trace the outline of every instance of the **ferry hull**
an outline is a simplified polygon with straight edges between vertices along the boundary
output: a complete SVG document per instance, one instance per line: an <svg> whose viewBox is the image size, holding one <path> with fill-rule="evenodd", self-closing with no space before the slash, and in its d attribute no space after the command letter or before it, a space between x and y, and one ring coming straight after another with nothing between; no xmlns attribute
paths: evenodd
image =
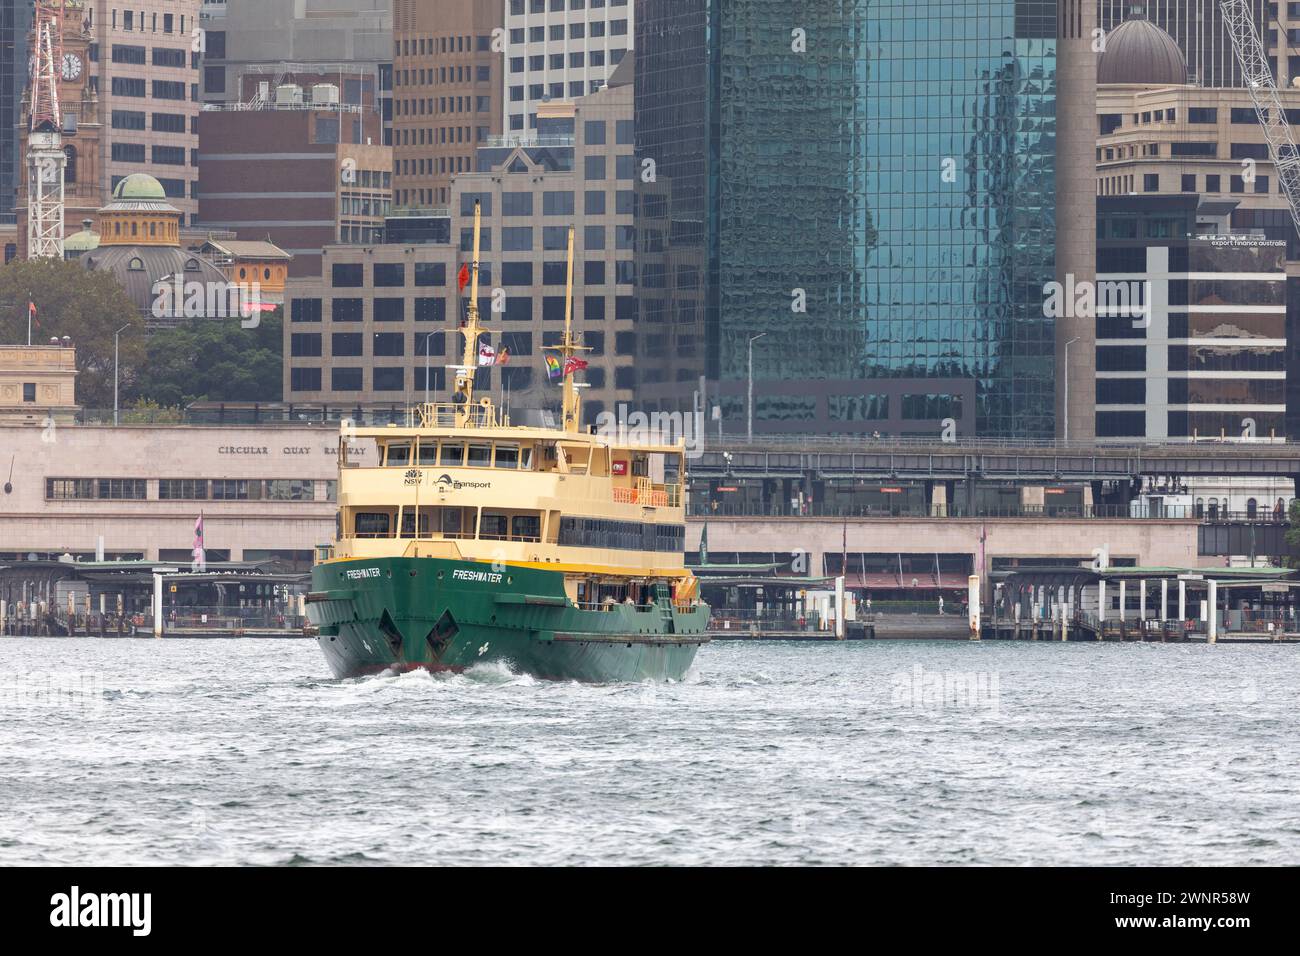
<svg viewBox="0 0 1300 956"><path fill-rule="evenodd" d="M308 599L308 615L319 631L318 641L335 677L345 678L396 670L461 671L477 664L500 662L517 672L544 679L600 683L651 680L682 680L701 645L706 643L707 605L678 610L667 601L644 608L616 604L602 609L579 609L567 602L562 572L544 568L508 566L498 570L485 563L426 558L386 558L328 562L313 570L313 589Z"/></svg>

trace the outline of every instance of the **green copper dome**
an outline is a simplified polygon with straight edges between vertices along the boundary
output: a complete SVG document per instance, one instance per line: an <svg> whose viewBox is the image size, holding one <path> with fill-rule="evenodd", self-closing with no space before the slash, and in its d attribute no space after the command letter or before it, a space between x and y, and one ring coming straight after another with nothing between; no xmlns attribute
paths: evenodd
<svg viewBox="0 0 1300 956"><path fill-rule="evenodd" d="M166 201L166 193L160 182L152 176L136 173L124 178L113 191L113 200L157 200Z"/></svg>
<svg viewBox="0 0 1300 956"><path fill-rule="evenodd" d="M100 236L89 229L85 229L68 237L65 241L65 252L85 252L97 249L100 244Z"/></svg>

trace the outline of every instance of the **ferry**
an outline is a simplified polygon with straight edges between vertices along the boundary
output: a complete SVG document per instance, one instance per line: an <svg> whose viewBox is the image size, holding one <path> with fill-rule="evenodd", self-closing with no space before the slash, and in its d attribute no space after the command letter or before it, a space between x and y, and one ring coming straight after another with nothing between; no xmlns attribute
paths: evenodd
<svg viewBox="0 0 1300 956"><path fill-rule="evenodd" d="M399 427L341 427L339 446L338 525L335 543L319 548L305 607L329 666L338 679L418 669L459 672L476 665L499 664L539 679L602 682L684 679L706 637L709 608L700 598L698 582L684 564L685 443L638 444L581 429L580 361L572 329L573 229L569 230L564 338L547 365L560 370L562 405L559 427L514 426L489 398L473 396L483 326L478 313L480 212L476 205L469 303L462 326L464 350L449 403L416 404ZM379 454L362 465L348 456L351 446L371 440Z"/></svg>

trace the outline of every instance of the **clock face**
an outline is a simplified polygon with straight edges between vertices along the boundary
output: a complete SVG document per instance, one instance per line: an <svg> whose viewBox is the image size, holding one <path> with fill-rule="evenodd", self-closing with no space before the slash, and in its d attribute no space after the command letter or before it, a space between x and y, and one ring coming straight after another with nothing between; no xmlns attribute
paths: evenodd
<svg viewBox="0 0 1300 956"><path fill-rule="evenodd" d="M63 57L62 64L62 77L66 80L75 80L81 75L82 69L82 63L80 58L74 54L68 54Z"/></svg>

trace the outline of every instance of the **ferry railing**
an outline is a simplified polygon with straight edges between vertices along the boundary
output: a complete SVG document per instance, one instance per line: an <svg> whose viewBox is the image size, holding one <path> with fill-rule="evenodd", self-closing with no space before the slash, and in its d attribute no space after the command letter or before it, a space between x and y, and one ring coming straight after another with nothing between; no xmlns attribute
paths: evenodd
<svg viewBox="0 0 1300 956"><path fill-rule="evenodd" d="M713 631L816 631L822 629L822 619L820 613L816 611L801 613L786 610L732 609L713 607L707 629Z"/></svg>
<svg viewBox="0 0 1300 956"><path fill-rule="evenodd" d="M886 507L866 505L814 502L796 506L780 501L732 504L713 500L702 502L698 498L688 502L689 517L824 518L978 519L982 518L1029 519L1163 521L1195 521L1206 524L1223 523L1249 523L1263 525L1289 524L1288 514L1270 511L1214 511L1194 506L1168 506L1158 509L1132 508L1125 505L1060 506L1052 507L1023 506L1002 508L995 507L927 506L923 505Z"/></svg>
<svg viewBox="0 0 1300 956"><path fill-rule="evenodd" d="M457 425L459 415L467 414L467 422L470 427L481 428L503 427L509 423L499 415L495 406L472 405L467 407L450 403L421 403L408 409L405 416L405 428L449 428Z"/></svg>
<svg viewBox="0 0 1300 956"><path fill-rule="evenodd" d="M164 631L175 628L216 632L254 629L269 630L300 631L307 622L306 617L298 614L295 608L248 608L209 606L188 606L181 608L166 608L163 619Z"/></svg>

